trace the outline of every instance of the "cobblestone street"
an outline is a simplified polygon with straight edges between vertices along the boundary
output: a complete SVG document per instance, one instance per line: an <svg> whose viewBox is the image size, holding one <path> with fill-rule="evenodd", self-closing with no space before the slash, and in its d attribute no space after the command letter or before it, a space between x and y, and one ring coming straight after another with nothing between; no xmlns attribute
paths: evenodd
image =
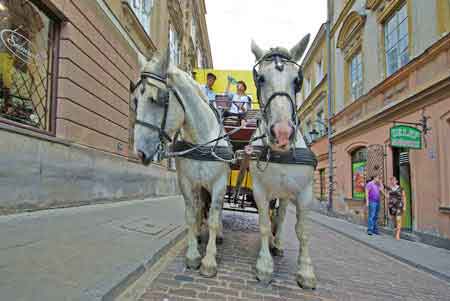
<svg viewBox="0 0 450 301"><path fill-rule="evenodd" d="M256 282L254 269L259 248L259 235L257 215L226 211L224 215L224 225L225 237L223 245L218 247L218 275L213 278L203 278L198 271L186 270L184 263L184 250L179 253L147 288L139 300L248 300L416 300L450 300L450 285L446 282L389 257L360 243L312 222L309 223L310 233L310 251L318 280L318 288L313 291L303 290L295 283L296 260L298 252L298 242L294 231L295 215L289 211L285 225L284 257L276 257L273 283L267 287L263 287Z"/></svg>

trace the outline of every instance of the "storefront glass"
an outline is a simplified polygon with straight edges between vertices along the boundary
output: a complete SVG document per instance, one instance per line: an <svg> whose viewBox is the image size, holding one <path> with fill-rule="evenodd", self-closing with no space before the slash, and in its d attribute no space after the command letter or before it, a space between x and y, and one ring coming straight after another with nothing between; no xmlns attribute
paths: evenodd
<svg viewBox="0 0 450 301"><path fill-rule="evenodd" d="M31 2L27 0L0 0L0 120L7 120L34 127L45 131L50 130L51 95L53 67L53 53L54 23L47 15Z"/></svg>
<svg viewBox="0 0 450 301"><path fill-rule="evenodd" d="M352 198L357 199L363 200L365 197L365 170L367 162L367 148L360 148L352 153Z"/></svg>

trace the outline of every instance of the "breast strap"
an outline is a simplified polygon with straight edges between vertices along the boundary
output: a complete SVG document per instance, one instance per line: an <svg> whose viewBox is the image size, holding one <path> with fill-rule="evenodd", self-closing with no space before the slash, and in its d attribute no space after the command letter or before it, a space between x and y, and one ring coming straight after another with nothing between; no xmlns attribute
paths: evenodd
<svg viewBox="0 0 450 301"><path fill-rule="evenodd" d="M260 151L261 153L259 161L275 163L282 164L293 164L313 166L315 169L317 165L317 160L315 154L308 148L297 148L288 152L282 152L270 151L269 161L267 158L267 153L269 150L269 146L253 146L254 149Z"/></svg>
<svg viewBox="0 0 450 301"><path fill-rule="evenodd" d="M187 158L200 161L221 161L214 157L211 153L211 148L214 146L202 146L186 154L178 156L179 157ZM214 149L216 155L222 158L222 159L229 160L233 159L233 153L230 147L226 146L216 146ZM172 152L179 152L190 149L197 145L184 141L177 141L172 144Z"/></svg>

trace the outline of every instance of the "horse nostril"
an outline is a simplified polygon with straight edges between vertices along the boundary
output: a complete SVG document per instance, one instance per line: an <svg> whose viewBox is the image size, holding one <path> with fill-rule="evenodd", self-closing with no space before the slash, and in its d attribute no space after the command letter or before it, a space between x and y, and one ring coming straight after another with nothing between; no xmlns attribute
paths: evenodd
<svg viewBox="0 0 450 301"><path fill-rule="evenodd" d="M140 162L144 162L146 158L145 159L145 155L142 151L138 151L137 154L138 158L142 161Z"/></svg>
<svg viewBox="0 0 450 301"><path fill-rule="evenodd" d="M270 127L270 134L273 136L271 137L276 137L276 135L274 131L274 125L273 125L271 126Z"/></svg>

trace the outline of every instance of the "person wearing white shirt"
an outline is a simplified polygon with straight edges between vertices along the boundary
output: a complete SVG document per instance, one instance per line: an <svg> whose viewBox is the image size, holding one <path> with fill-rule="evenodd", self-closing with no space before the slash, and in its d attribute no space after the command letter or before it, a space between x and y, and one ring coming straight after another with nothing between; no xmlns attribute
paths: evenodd
<svg viewBox="0 0 450 301"><path fill-rule="evenodd" d="M241 118L241 124L245 124L245 117L246 113L251 107L251 98L245 94L247 87L244 81L238 81L236 84L236 93L230 92L230 87L232 79L233 78L229 77L227 87L225 92L230 102L230 106L229 110L224 112L224 117L235 116Z"/></svg>

